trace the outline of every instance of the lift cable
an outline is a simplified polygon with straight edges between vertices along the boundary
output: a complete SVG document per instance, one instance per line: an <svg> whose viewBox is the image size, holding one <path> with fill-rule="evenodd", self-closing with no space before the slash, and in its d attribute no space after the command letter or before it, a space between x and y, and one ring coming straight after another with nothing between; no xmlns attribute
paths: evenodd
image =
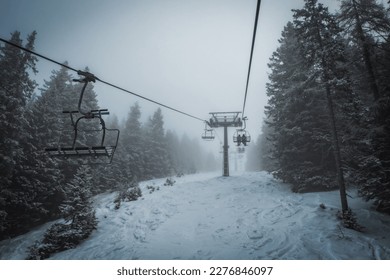
<svg viewBox="0 0 390 280"><path fill-rule="evenodd" d="M125 89L116 85L103 80L97 77L90 73L84 71L78 70L67 65L54 60L38 53L23 47L4 39L0 37L0 41L1 41L12 46L34 55L43 59L51 62L73 71L80 75L87 76L85 75L93 76L94 79L101 82L102 83L122 91L138 97L145 100L163 107L176 112L187 116L196 119L200 121L205 122L205 120L195 116L169 106L153 100Z"/></svg>
<svg viewBox="0 0 390 280"><path fill-rule="evenodd" d="M259 14L261 4L261 0L258 0L257 2L256 15L254 24L254 28L253 33L251 50L249 64L247 78L245 94L242 112L242 117L244 117L244 115L246 103L248 89L250 76L251 70L252 60L255 42L257 29Z"/></svg>

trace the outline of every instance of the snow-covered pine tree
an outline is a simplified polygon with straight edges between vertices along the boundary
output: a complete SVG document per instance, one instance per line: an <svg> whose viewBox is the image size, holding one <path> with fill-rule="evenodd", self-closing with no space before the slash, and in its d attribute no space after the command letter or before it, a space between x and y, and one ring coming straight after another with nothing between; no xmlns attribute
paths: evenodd
<svg viewBox="0 0 390 280"><path fill-rule="evenodd" d="M30 247L28 259L44 259L49 257L54 253L73 248L77 246L81 242L86 239L97 226L97 221L91 200L92 196L91 190L93 186L90 167L86 165L81 165L74 176L73 180L67 184L65 191L66 197L61 207L62 213L65 223L55 223L47 230L43 238L43 240Z"/></svg>
<svg viewBox="0 0 390 280"><path fill-rule="evenodd" d="M202 170L208 172L217 170L219 166L219 163L216 158L214 154L211 151L206 154L205 155L203 161L204 161L202 166Z"/></svg>
<svg viewBox="0 0 390 280"><path fill-rule="evenodd" d="M190 139L187 134L183 134L180 140L179 146L178 148L180 157L179 158L178 163L181 168L181 172L184 173L191 174L195 173L197 169L196 162L194 159L194 155L195 156L192 150L192 144Z"/></svg>
<svg viewBox="0 0 390 280"><path fill-rule="evenodd" d="M278 169L273 174L279 178L292 184L294 191L326 190L334 186L331 174L334 172L332 155L328 152L331 145L327 119L326 100L317 83L319 74L311 69L312 64L308 63L305 56L310 56L302 52L302 46L298 39L298 35L294 25L290 22L286 26L279 41L280 46L270 59L269 66L271 70L269 77L270 81L267 85L268 104L266 110L270 131L269 138L272 142L272 156L277 162Z"/></svg>
<svg viewBox="0 0 390 280"><path fill-rule="evenodd" d="M361 76L359 80L363 81L370 87L366 88L365 84L360 82L360 87L365 88L370 92L376 102L382 95L379 85L379 80L378 73L375 66L375 50L378 46L378 42L388 39L390 27L389 17L383 4L378 4L376 0L344 0L341 2L339 18L341 25L348 40L348 46L354 46L359 49L358 57L364 64L366 75ZM354 59L356 62L356 55Z"/></svg>
<svg viewBox="0 0 390 280"><path fill-rule="evenodd" d="M341 157L340 136L340 120L342 120L341 113L337 114L335 104L342 104L343 107L352 97L352 92L350 86L348 74L345 65L346 60L345 51L340 28L337 24L335 17L328 12L328 9L321 4L316 0L305 0L305 5L303 9L298 10L294 10L294 24L298 34L298 39L300 43L302 52L308 54L305 58L306 62L311 65L311 71L318 74L318 83L325 89L320 91L326 97L327 113L327 117L329 124L329 135L331 140L334 158L334 164L336 173L335 182L339 187L343 214L348 211L348 205L346 195L344 174Z"/></svg>
<svg viewBox="0 0 390 280"><path fill-rule="evenodd" d="M61 135L62 130L66 128L70 131L70 120L68 115L61 114L65 107L66 108L70 107L70 103L75 104L75 97L73 91L73 87L71 83L71 78L66 68L63 67L59 70L52 71L52 74L49 80L45 80L43 87L41 89L41 93L34 101L32 106L33 116L33 120L37 127L37 141L42 151L46 147L56 147L61 142L69 141L71 138ZM66 139L60 140L61 136ZM68 101L73 98L72 102Z"/></svg>
<svg viewBox="0 0 390 280"><path fill-rule="evenodd" d="M179 139L177 135L174 131L168 130L166 133L166 138L168 153L170 160L172 169L171 172L175 174L179 174L183 173L182 168L180 165L180 157L181 155L179 149L180 147L180 143Z"/></svg>
<svg viewBox="0 0 390 280"><path fill-rule="evenodd" d="M137 101L133 106L131 106L121 134L120 145L120 152L122 157L123 163L121 167L124 178L124 183L129 183L135 178L141 180L145 178L144 171L144 159L143 155L144 135L141 124L140 120L141 116L141 110Z"/></svg>
<svg viewBox="0 0 390 280"><path fill-rule="evenodd" d="M164 177L168 175L171 169L171 164L169 160L164 128L164 124L162 112L159 107L149 119L145 125L145 138L144 142L145 168L145 174L147 178L159 178Z"/></svg>
<svg viewBox="0 0 390 280"><path fill-rule="evenodd" d="M17 161L19 144L18 139L21 139L19 130L24 120L23 116L23 110L28 100L32 95L36 85L34 81L29 78L29 70L36 71L35 66L36 58L23 52L16 48L7 44L0 44L0 100L2 115L0 119L0 128L2 137L0 139L0 159L1 157L0 166L0 184L2 187L10 185L13 169ZM15 44L22 45L22 40L20 37L20 32L16 31L11 34L10 41ZM32 49L35 40L36 32L34 32L29 35L26 47Z"/></svg>
<svg viewBox="0 0 390 280"><path fill-rule="evenodd" d="M256 144L253 148L252 153L249 149L248 156L248 165L250 162L251 166L248 166L248 170L262 170L272 172L278 169L277 161L273 158L272 153L273 146L272 145L273 141L271 139L271 134L273 134L273 130L269 125L267 121L264 121L262 127L262 133L258 137Z"/></svg>
<svg viewBox="0 0 390 280"><path fill-rule="evenodd" d="M37 72L35 66L37 59L32 55L7 44L0 44L0 104L2 111L2 116L0 119L0 130L2 136L0 140L0 239L17 234L25 230L29 225L33 224L37 221L30 216L33 209L34 213L39 212L39 206L33 203L36 196L35 190L31 188L28 181L33 167L28 164L26 150L26 146L30 137L28 129L29 125L25 113L27 104L33 93L36 86L35 81L30 78L30 74ZM35 42L36 33L34 30L27 38L27 42L25 48L32 50ZM16 31L11 34L10 42L22 46L22 40L20 37L20 32Z"/></svg>
<svg viewBox="0 0 390 280"><path fill-rule="evenodd" d="M389 10L374 0L342 0L339 19L344 31L344 35L347 41L348 55L351 62L349 68L350 74L354 82L351 86L362 101L361 117L354 130L354 136L352 140L358 149L348 154L354 163L350 165L354 179L361 187L361 194L368 199L373 199L378 206L378 210L390 213L390 184L388 179L390 175L390 87L388 81L390 74L390 45L389 41L390 27Z"/></svg>
<svg viewBox="0 0 390 280"><path fill-rule="evenodd" d="M61 207L62 215L66 222L70 222L71 228L76 229L82 229L87 231L91 231L95 228L96 224L96 220L94 211L91 203L93 185L92 184L91 168L87 165L80 165L72 181L67 184L65 189L65 193L66 197Z"/></svg>
<svg viewBox="0 0 390 280"><path fill-rule="evenodd" d="M261 140L261 135L259 135L255 141L252 140L250 146L246 148L246 153L247 155L246 160L246 164L245 169L248 171L260 171L260 159L261 159L259 151L260 149L259 144Z"/></svg>
<svg viewBox="0 0 390 280"><path fill-rule="evenodd" d="M210 152L206 154L202 149L199 142L199 139L195 138L191 140L185 133L180 140L175 131L168 130L166 134L166 138L168 150L169 155L173 174L193 173L197 171L211 171L216 170L217 166L219 166L213 154Z"/></svg>

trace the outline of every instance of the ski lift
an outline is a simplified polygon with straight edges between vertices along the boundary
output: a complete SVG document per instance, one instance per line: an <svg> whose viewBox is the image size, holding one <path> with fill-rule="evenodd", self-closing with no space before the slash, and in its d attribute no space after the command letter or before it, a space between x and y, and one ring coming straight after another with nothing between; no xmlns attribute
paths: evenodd
<svg viewBox="0 0 390 280"><path fill-rule="evenodd" d="M206 122L204 132L201 137L202 139L206 141L210 141L214 140L215 137L214 130L210 128L207 128L207 124Z"/></svg>
<svg viewBox="0 0 390 280"><path fill-rule="evenodd" d="M237 147L237 151L240 155L241 154L245 153L245 147L239 146Z"/></svg>
<svg viewBox="0 0 390 280"><path fill-rule="evenodd" d="M247 146L247 143L251 141L251 137L249 133L249 132L244 129L237 129L233 136L233 142L238 144L236 145L239 146L241 145L241 143L245 145L243 146Z"/></svg>
<svg viewBox="0 0 390 280"><path fill-rule="evenodd" d="M95 159L104 159L99 161L94 161L94 163L111 163L118 144L120 131L117 129L108 129L106 126L102 116L105 115L109 115L108 109L99 109L87 111L84 111L81 107L84 92L89 82L95 82L96 78L94 75L87 72L79 71L78 74L85 77L82 79L75 79L76 82L84 83L80 96L78 104L78 111L63 111L64 114L69 114L71 122L72 130L61 135L60 139L56 147L49 147L45 149L49 156L65 158L66 159L72 157L87 157ZM92 127L91 122L96 119L99 123ZM63 140L69 144L67 145L63 145ZM84 127L89 127L88 129Z"/></svg>
<svg viewBox="0 0 390 280"><path fill-rule="evenodd" d="M247 146L247 142L248 144L251 140L251 137L248 131L246 131L246 122L245 122L247 118L245 117L243 118L244 122L244 128L238 129L236 131L233 136L233 142L238 144L236 145L240 147L241 143L245 145L243 146Z"/></svg>

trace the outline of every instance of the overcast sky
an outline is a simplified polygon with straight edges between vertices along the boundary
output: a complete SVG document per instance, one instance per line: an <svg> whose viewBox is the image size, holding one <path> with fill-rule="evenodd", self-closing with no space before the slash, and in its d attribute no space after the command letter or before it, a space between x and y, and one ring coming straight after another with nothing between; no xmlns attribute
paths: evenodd
<svg viewBox="0 0 390 280"><path fill-rule="evenodd" d="M38 33L35 48L37 52L61 62L67 61L72 68L81 69L88 66L91 72L101 79L203 119L209 119L209 112L222 111L241 111L243 106L247 73L257 0L60 0L0 0L0 36L9 40L11 31L20 30L24 38L35 29ZM267 64L272 53L277 48L282 29L292 17L291 9L303 8L303 0L263 0L261 8L245 114L248 118L247 128L254 140L260 132L267 98L265 91L268 71ZM131 105L137 100L140 104L144 119L153 113L158 106L102 84L96 83L95 87L101 108L107 108L121 119L125 117ZM175 129L179 135L186 133L192 137L200 137L205 124L197 120L163 109L167 129ZM38 65L39 74L36 78L41 85L43 79L48 79L52 70L59 67L41 59ZM322 0L332 11L338 6L338 0ZM234 133L234 129L229 129L230 136ZM217 132L222 139L222 129Z"/></svg>

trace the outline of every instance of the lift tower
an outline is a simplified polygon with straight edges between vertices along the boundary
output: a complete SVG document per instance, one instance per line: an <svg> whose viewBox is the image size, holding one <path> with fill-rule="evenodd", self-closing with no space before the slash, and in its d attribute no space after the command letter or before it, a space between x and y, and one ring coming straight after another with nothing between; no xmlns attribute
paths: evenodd
<svg viewBox="0 0 390 280"><path fill-rule="evenodd" d="M223 158L223 176L229 176L229 165L228 148L229 150L228 141L228 133L227 128L230 127L242 127L242 122L241 118L238 117L241 112L212 112L210 113L211 117L208 123L208 125L212 128L216 128L223 127L224 129L224 135Z"/></svg>

